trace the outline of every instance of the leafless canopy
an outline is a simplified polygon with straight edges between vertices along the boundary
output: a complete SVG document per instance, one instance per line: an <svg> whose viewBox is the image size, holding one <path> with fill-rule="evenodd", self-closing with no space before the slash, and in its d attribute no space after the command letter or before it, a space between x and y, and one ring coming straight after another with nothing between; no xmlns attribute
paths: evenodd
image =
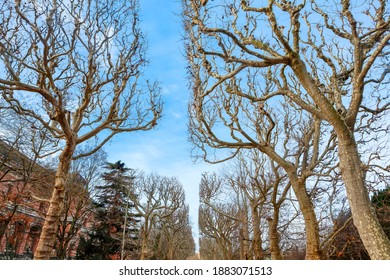
<svg viewBox="0 0 390 280"><path fill-rule="evenodd" d="M193 99L190 105L190 139L201 152L204 160L219 161L213 157L216 150L234 151L229 155L224 155L223 160L236 156L240 149L257 148L283 167L293 181L291 165L271 150L276 147L274 139L283 138L283 126L302 123L309 117L313 119L313 126L318 128L329 125L336 138L340 172L345 186L354 221L371 258L378 259L390 259L390 242L384 233L377 219L369 198L366 179L368 159L362 156L361 142L356 142L357 128L363 122L367 133L377 133L371 124L387 113L390 108L388 91L390 23L388 0L371 0L367 1L347 0L330 1L300 0L289 1L281 0L258 1L250 0L220 0L201 2L197 0L183 0L183 20L186 31L186 45L190 86L193 92ZM279 109L286 104L290 112L301 112L302 119L284 118L285 114ZM320 141L313 141L313 147L320 147ZM318 158L319 152L313 152L313 160ZM316 135L322 135L321 129L317 129Z"/></svg>
<svg viewBox="0 0 390 280"><path fill-rule="evenodd" d="M151 129L160 116L162 105L159 99L159 89L156 84L142 81L142 67L146 65L145 50L146 43L139 27L138 10L137 1L79 0L42 0L32 1L10 0L0 3L0 89L6 105L4 107L33 118L42 126L49 129L56 139L68 139L76 137L76 145L92 139L101 131L100 140L94 149L83 154L88 156L98 149L114 135L120 132Z"/></svg>
<svg viewBox="0 0 390 280"><path fill-rule="evenodd" d="M358 113L364 111L370 114L380 114L389 109L389 100L385 88L388 83L386 76L390 73L388 52L389 30L390 24L388 8L385 1L368 1L361 5L356 1L338 1L326 3L319 1L239 1L213 1L203 5L194 0L184 0L183 4L184 10L183 15L187 38L188 71L194 98L190 108L192 119L190 126L192 141L198 145L202 142L213 148L245 148L252 142L261 144L266 142L274 126L270 107L277 108L282 100L287 99L292 107L301 108L316 118L335 124L346 123L349 128L354 129ZM246 119L252 122L260 120L259 126L263 135L252 127L252 133L248 132ZM221 126L231 129L226 134L222 134ZM366 88L364 95L362 88Z"/></svg>

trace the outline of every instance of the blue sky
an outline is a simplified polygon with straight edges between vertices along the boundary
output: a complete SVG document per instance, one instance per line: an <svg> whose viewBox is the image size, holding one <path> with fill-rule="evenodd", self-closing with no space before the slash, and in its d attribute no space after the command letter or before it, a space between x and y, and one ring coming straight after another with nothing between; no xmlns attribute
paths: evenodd
<svg viewBox="0 0 390 280"><path fill-rule="evenodd" d="M201 163L194 164L190 156L191 146L187 139L187 105L190 93L187 86L185 67L186 65L182 44L182 36L180 12L180 3L175 0L141 0L141 26L147 38L148 44L148 57L150 62L144 73L148 79L159 81L162 89L162 95L164 102L164 108L163 117L158 126L152 131L132 133L119 135L105 147L111 162L119 160L125 162L128 167L149 172L153 171L161 175L177 177L185 188L187 201L190 206L191 223L195 232L197 228L198 187L202 171L216 170L217 166ZM197 237L197 232L193 233Z"/></svg>

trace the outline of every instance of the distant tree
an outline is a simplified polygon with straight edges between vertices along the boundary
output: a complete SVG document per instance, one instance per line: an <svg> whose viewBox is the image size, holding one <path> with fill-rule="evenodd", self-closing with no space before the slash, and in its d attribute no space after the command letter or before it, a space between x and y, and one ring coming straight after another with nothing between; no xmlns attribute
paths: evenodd
<svg viewBox="0 0 390 280"><path fill-rule="evenodd" d="M151 234L151 239L153 243L154 253L153 259L166 260L184 260L195 254L195 245L192 233L189 217L189 207L183 205L183 207L179 208L171 215L160 221Z"/></svg>
<svg viewBox="0 0 390 280"><path fill-rule="evenodd" d="M140 174L134 185L136 195L130 196L135 209L135 213L141 217L140 242L140 252L139 259L143 260L153 258L156 254L154 243L151 239L152 234L157 235L156 231L170 225L175 226L172 222L174 222L174 216L185 208L185 194L182 184L175 178L167 177L152 173L148 175ZM181 221L181 227L186 227L188 222L186 219Z"/></svg>
<svg viewBox="0 0 390 280"><path fill-rule="evenodd" d="M202 241L208 240L210 242L202 242L201 244L200 253L205 259L207 255L213 259L227 260L240 259L240 226L238 208L236 204L226 203L213 208L203 205L199 206L199 225ZM210 243L213 244L213 248L209 248Z"/></svg>

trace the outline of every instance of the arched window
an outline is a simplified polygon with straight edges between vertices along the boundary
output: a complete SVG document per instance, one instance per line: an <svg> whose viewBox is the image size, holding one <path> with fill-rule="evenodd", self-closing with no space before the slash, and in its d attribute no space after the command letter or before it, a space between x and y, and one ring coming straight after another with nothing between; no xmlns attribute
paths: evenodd
<svg viewBox="0 0 390 280"><path fill-rule="evenodd" d="M32 225L29 231L29 233L25 249L26 253L31 253L31 254L35 252L37 246L41 231L41 226L39 225Z"/></svg>
<svg viewBox="0 0 390 280"><path fill-rule="evenodd" d="M15 221L14 232L13 249L17 254L20 253L20 246L22 245L23 241L23 236L25 232L25 223L22 221L17 221L16 223Z"/></svg>

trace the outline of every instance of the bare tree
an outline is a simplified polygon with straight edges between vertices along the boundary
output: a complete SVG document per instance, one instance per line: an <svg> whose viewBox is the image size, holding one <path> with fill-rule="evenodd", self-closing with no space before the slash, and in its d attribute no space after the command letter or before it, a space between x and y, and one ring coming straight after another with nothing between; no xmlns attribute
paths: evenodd
<svg viewBox="0 0 390 280"><path fill-rule="evenodd" d="M58 222L62 211L66 185L65 181L69 172L71 160L92 154L118 133L152 129L160 117L162 106L159 96L159 89L155 83L141 83L141 69L146 63L144 37L139 27L138 8L138 1L62 0L52 0L26 1L2 1L0 11L0 57L4 70L0 77L0 89L6 105L2 109L6 108L34 119L52 134L54 138L61 141L61 149L53 192L37 250L36 259L48 259L52 253ZM96 138L100 140L90 151L74 156L76 146Z"/></svg>
<svg viewBox="0 0 390 280"><path fill-rule="evenodd" d="M249 167L250 163L246 164L244 157L240 157L240 165L238 168L236 175L226 176L230 187L237 193L241 193L246 199L248 206L252 232L251 242L252 244L253 258L259 260L264 258L263 241L262 234L263 228L261 224L261 218L263 210L269 191L268 186L262 185L260 176L262 176L257 168L263 165L264 161L258 163L255 168L257 170L248 170L252 168Z"/></svg>
<svg viewBox="0 0 390 280"><path fill-rule="evenodd" d="M159 224L163 224L167 220L171 219L173 215L184 207L185 197L183 188L180 182L175 178L170 178L154 174L145 175L139 174L137 179L134 183L134 194L130 198L134 204L135 212L141 218L142 222L140 233L141 244L140 259L143 260L149 258L152 254L150 247L150 238L153 231Z"/></svg>
<svg viewBox="0 0 390 280"><path fill-rule="evenodd" d="M154 259L158 259L173 260L177 259L182 260L194 255L195 253L195 245L192 233L189 217L189 207L184 205L178 209L171 215L160 221L151 235L155 245Z"/></svg>
<svg viewBox="0 0 390 280"><path fill-rule="evenodd" d="M199 149L204 160L211 162L218 162L230 159L237 156L242 149L255 149L265 154L281 168L287 175L296 196L305 221L307 250L305 255L309 259L320 259L321 257L318 221L307 184L308 179L317 174L320 163L328 157L328 152L334 148L334 137L328 134L322 135L324 128L319 120L310 118L301 111L292 111L284 102L280 108L274 110L265 105L260 106L255 102L226 93L220 87L211 99L205 100L205 104L198 107L196 99L190 108L190 124L191 140ZM213 159L214 153L210 149L230 149L234 152L230 155L222 154L223 158L218 160ZM258 90L254 85L250 85L251 92ZM233 85L223 84L228 87ZM323 141L325 145L320 145Z"/></svg>
<svg viewBox="0 0 390 280"><path fill-rule="evenodd" d="M225 125L232 128L231 138L237 140L233 146L229 140L214 142L214 147L227 147L244 148L248 144L237 136L237 131L246 126L237 124L237 116L232 108L221 114L215 113L213 118L205 119L204 114L216 112L206 104L217 103L219 97L223 102L220 106L228 108L234 103L250 102L261 110L267 106L275 107L282 98L287 99L292 108L301 108L320 122L324 121L330 125L336 135L341 174L344 182L354 222L371 259L390 259L390 243L379 223L369 199L366 183L366 164L362 162L355 136L356 125L362 110L368 114L379 114L389 109L385 79L390 72L387 60L390 35L390 18L386 0L370 1L357 5L357 1L342 0L326 4L321 1L282 1L270 0L266 5L253 1L214 1L202 6L196 0L183 0L184 20L187 31L187 52L190 65L189 72L194 92L193 110L195 119L201 124L197 128L210 142L222 135L212 130L218 116L226 119ZM268 150L268 145L252 137L255 132L243 134L245 139L252 138L261 151ZM288 163L286 171L294 189L294 183ZM268 130L262 126L259 130ZM250 119L251 115L243 116Z"/></svg>
<svg viewBox="0 0 390 280"><path fill-rule="evenodd" d="M7 116L3 115L0 121L0 128L5 135L0 135L0 206L2 210L0 214L0 241L6 232L7 228L12 222L16 222L15 217L21 217L20 213L27 211L35 214L40 220L45 214L41 212L47 205L47 197L51 192L50 183L54 180L53 171L40 165L41 159L52 148L52 144L50 140L47 136L47 131L30 129L31 122L21 117L9 113ZM41 203L43 205L38 207Z"/></svg>
<svg viewBox="0 0 390 280"><path fill-rule="evenodd" d="M205 238L207 240L209 239L214 240L216 246L215 251L210 257L213 259L219 259L228 260L237 259L240 257L238 244L239 236L239 230L240 224L237 218L231 218L234 217L239 217L237 212L238 208L236 204L225 203L217 206L219 208L212 208L202 205L199 208L199 226L201 233L201 240ZM200 247L201 255L205 255L202 252L204 249ZM210 250L210 248L205 248L205 250ZM209 246L206 242L205 246ZM218 209L218 211L214 210Z"/></svg>
<svg viewBox="0 0 390 280"><path fill-rule="evenodd" d="M266 225L262 224L261 220L267 220L268 232L267 236L268 240L271 259L282 259L282 252L279 244L280 238L280 232L286 225L279 227L280 215L287 195L291 187L291 183L287 180L287 176L281 167L274 162L269 160L266 156L257 150L250 150L246 152L240 152L236 160L233 170L226 175L232 188L239 188L248 199L252 215L253 239L253 243L256 244L256 240L261 240L261 234L265 231ZM261 249L254 247L255 255Z"/></svg>

